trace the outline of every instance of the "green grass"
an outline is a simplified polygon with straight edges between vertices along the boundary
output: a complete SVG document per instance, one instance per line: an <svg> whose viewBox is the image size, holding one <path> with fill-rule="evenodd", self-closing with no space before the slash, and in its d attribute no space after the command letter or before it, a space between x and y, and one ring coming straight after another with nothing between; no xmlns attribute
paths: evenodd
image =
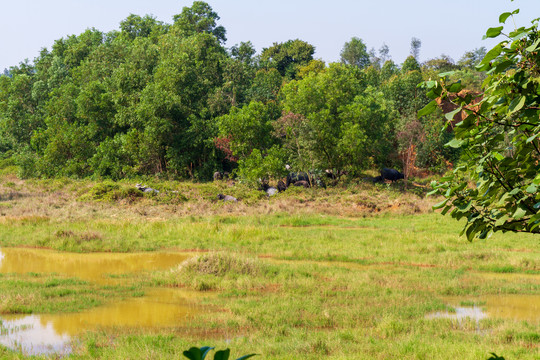
<svg viewBox="0 0 540 360"><path fill-rule="evenodd" d="M210 310L176 327L150 330L138 329L104 329L83 334L70 359L182 359L181 353L190 347L208 345L231 349L234 354L258 353L265 359L486 359L491 351L510 359L539 359L539 322L489 318L477 322L473 320L427 319L426 314L451 309L444 299L449 296L461 298L461 306L484 306L481 296L504 294L540 295L540 255L538 237L520 234L496 234L489 239L470 242L458 235L462 225L431 211L394 211L393 204L409 204L399 189L351 184L341 190L294 192L270 200L241 188L230 194L243 196L249 201L225 205L213 199L214 191L229 189L225 183L203 184L165 182L147 183L153 187L179 192L178 198L170 200L144 196L126 200L121 190L130 188L127 183L108 184L106 194L121 194L118 198L97 195L100 184L67 180L31 181L24 184L10 179L9 189L24 195L0 201L5 217L0 219L0 247L19 246L42 247L75 252L111 251L116 252L153 251L161 249L196 250L195 257L176 268L130 277L114 276L125 282L123 287L98 286L78 280L42 274L0 275L0 312L67 312L95 306L112 299L142 295L142 286L173 286L200 291L200 302ZM48 199L39 210L29 210L36 189L42 189ZM0 348L0 359L21 359L25 357ZM368 204L391 204L386 211L378 211ZM356 217L351 209L358 205Z"/></svg>

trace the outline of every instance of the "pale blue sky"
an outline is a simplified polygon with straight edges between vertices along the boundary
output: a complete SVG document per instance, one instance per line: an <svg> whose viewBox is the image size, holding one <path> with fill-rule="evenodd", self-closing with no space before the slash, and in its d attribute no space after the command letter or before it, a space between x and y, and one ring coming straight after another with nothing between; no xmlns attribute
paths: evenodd
<svg viewBox="0 0 540 360"><path fill-rule="evenodd" d="M456 61L467 51L481 46L492 47L494 43L481 40L486 28L498 25L498 14L520 8L521 12L516 19L518 26L529 25L531 20L540 16L540 0L436 0L276 0L268 1L246 0L211 0L207 1L221 17L220 23L227 29L228 47L243 41L251 41L259 52L273 43L299 38L316 46L315 56L327 62L338 61L343 44L354 36L362 38L369 48L379 49L384 42L388 45L393 60L401 64L409 53L411 37L416 37L423 41L419 60L424 61L444 53L451 56ZM172 16L181 12L183 7L192 5L192 1L184 0L1 0L0 5L2 16L0 23L0 70L18 63L26 58L33 60L43 47L50 48L55 40L71 34L78 34L91 27L106 32L118 28L120 22L131 13L139 15L151 14L161 21L172 23Z"/></svg>

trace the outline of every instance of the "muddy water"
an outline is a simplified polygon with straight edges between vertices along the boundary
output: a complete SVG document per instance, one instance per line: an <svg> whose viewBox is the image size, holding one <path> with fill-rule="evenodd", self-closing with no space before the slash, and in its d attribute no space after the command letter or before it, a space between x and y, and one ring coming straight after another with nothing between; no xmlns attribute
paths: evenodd
<svg viewBox="0 0 540 360"><path fill-rule="evenodd" d="M1 315L0 320L0 343L12 349L18 349L28 355L55 353L68 354L71 350L70 343L73 336L79 335L85 331L104 327L159 328L175 326L181 326L192 316L202 311L200 306L195 305L199 293L176 289L166 289L160 288L147 290L144 297L125 300L77 313L60 314L22 315ZM54 273L82 279L102 284L109 284L120 280L121 275L147 270L164 269L176 266L190 256L190 254L169 252L124 254L82 254L62 253L45 250L9 248L1 248L0 253L0 273Z"/></svg>
<svg viewBox="0 0 540 360"><path fill-rule="evenodd" d="M38 273L54 273L77 278L100 284L107 284L112 282L115 276L149 270L155 270L166 269L179 264L191 256L190 254L175 252L135 253L89 253L85 254L73 253L64 253L55 251L39 249L0 248L0 273L17 273L22 274L31 272Z"/></svg>
<svg viewBox="0 0 540 360"><path fill-rule="evenodd" d="M70 343L73 336L79 335L88 330L110 327L124 327L154 329L166 327L181 326L191 317L200 312L201 308L193 304L197 297L197 293L174 289L153 289L148 292L146 296L127 300L77 313L37 315L8 315L2 316L2 324L3 328L0 338L0 343L12 349L19 349L27 355L33 355L49 353L69 353L71 349Z"/></svg>
<svg viewBox="0 0 540 360"><path fill-rule="evenodd" d="M524 320L534 323L540 323L540 295L488 295L480 297L468 298L448 297L444 299L448 304L456 308L456 314L458 308L462 308L461 304L464 300L473 302L481 305L472 307L478 309L477 314L482 313L480 318L486 317L507 319ZM471 307L463 307L466 309Z"/></svg>

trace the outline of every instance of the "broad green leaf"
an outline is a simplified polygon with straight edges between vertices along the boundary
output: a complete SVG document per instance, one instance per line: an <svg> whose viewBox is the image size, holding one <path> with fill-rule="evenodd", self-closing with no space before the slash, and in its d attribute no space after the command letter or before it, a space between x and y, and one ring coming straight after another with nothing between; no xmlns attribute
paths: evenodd
<svg viewBox="0 0 540 360"><path fill-rule="evenodd" d="M200 348L202 356L201 359L204 360L208 354L214 347L211 347L205 346Z"/></svg>
<svg viewBox="0 0 540 360"><path fill-rule="evenodd" d="M217 351L214 356L214 360L228 360L230 355L230 349L226 348L228 349Z"/></svg>
<svg viewBox="0 0 540 360"><path fill-rule="evenodd" d="M504 215L495 222L495 226L500 226L504 225L504 224L509 218L509 216L508 215Z"/></svg>
<svg viewBox="0 0 540 360"><path fill-rule="evenodd" d="M193 347L188 350L183 352L183 355L187 358L191 360L201 360L203 359L201 349L200 349L196 347Z"/></svg>
<svg viewBox="0 0 540 360"><path fill-rule="evenodd" d="M509 113L511 114L520 110L524 105L526 100L526 96L522 96L521 98L517 98L512 101L509 106Z"/></svg>
<svg viewBox="0 0 540 360"><path fill-rule="evenodd" d="M504 156L499 153L495 151L494 152L493 150L492 155L496 160L501 161L504 159Z"/></svg>
<svg viewBox="0 0 540 360"><path fill-rule="evenodd" d="M445 206L449 200L450 199L445 199L445 200L441 202L436 204L432 207L434 210L439 209Z"/></svg>
<svg viewBox="0 0 540 360"><path fill-rule="evenodd" d="M452 84L448 89L449 92L453 92L455 93L459 92L463 89L463 85L459 82L455 82L457 83Z"/></svg>
<svg viewBox="0 0 540 360"><path fill-rule="evenodd" d="M526 215L526 210L520 207L518 207L516 211L512 216L514 219L518 220L522 218Z"/></svg>
<svg viewBox="0 0 540 360"><path fill-rule="evenodd" d="M502 13L499 17L499 22L503 24L505 23L508 18L509 17L513 14L510 12L504 12L506 13Z"/></svg>
<svg viewBox="0 0 540 360"><path fill-rule="evenodd" d="M531 184L531 185L527 187L526 192L532 194L536 193L538 188L539 187L535 184Z"/></svg>
<svg viewBox="0 0 540 360"><path fill-rule="evenodd" d="M535 51L538 47L540 44L540 39L537 39L533 44L526 48L526 51L531 52Z"/></svg>
<svg viewBox="0 0 540 360"><path fill-rule="evenodd" d="M455 115L459 113L462 109L463 108L459 107L454 110L450 112L445 114L445 118L449 121L451 121L453 120Z"/></svg>
<svg viewBox="0 0 540 360"><path fill-rule="evenodd" d="M446 146L454 148L460 148L463 144L466 141L457 139L452 139L451 141L444 145Z"/></svg>
<svg viewBox="0 0 540 360"><path fill-rule="evenodd" d="M481 62L476 67L476 69L480 71L489 69L489 68L488 64L494 59L498 57L501 53L503 49L503 48L502 44L498 44L493 48L486 54Z"/></svg>
<svg viewBox="0 0 540 360"><path fill-rule="evenodd" d="M433 100L420 110L419 110L417 115L418 117L425 116L430 114L437 109L438 104L437 103L435 100Z"/></svg>
<svg viewBox="0 0 540 360"><path fill-rule="evenodd" d="M540 135L540 133L536 134L528 138L527 137L526 143L530 143Z"/></svg>
<svg viewBox="0 0 540 360"><path fill-rule="evenodd" d="M489 28L487 31L485 37L484 35L484 39L497 37L498 36L500 35L503 29L503 26L499 26L501 27Z"/></svg>
<svg viewBox="0 0 540 360"><path fill-rule="evenodd" d="M455 74L455 71L447 71L449 72L440 73L437 75L441 78L448 77L446 76L451 76Z"/></svg>

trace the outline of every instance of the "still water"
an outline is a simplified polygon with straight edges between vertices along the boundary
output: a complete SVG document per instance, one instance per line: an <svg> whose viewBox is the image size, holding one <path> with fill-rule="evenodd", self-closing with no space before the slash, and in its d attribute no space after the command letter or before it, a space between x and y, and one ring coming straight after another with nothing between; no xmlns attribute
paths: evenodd
<svg viewBox="0 0 540 360"><path fill-rule="evenodd" d="M28 355L55 353L64 354L71 352L71 339L87 330L107 327L158 328L174 326L180 326L202 309L195 304L199 293L178 289L153 288L145 292L145 296L116 302L103 306L76 313L58 314L20 315L0 315L0 343L10 348L19 350ZM145 270L164 269L176 266L189 257L189 254L170 252L118 254L105 253L101 254L83 254L63 253L47 250L4 248L0 250L0 273L54 273L74 277L101 284L110 284L120 280L117 275L134 273Z"/></svg>
<svg viewBox="0 0 540 360"><path fill-rule="evenodd" d="M49 250L39 249L13 248L1 248L0 253L0 273L54 273L71 277L75 277L99 284L107 284L114 283L114 277L123 274L130 274L148 270L160 270L169 268L179 264L191 256L190 254L175 252L121 253L66 253Z"/></svg>

